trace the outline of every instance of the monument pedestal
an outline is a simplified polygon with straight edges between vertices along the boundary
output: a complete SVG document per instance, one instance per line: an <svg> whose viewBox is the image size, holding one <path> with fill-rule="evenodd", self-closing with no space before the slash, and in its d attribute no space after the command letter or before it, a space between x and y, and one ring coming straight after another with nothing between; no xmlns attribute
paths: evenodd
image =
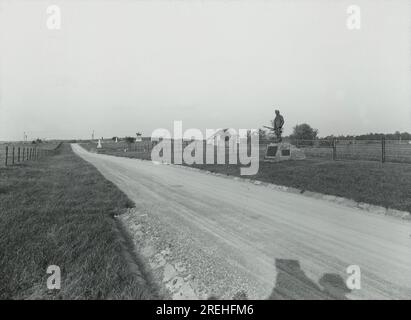
<svg viewBox="0 0 411 320"><path fill-rule="evenodd" d="M305 159L305 155L303 151L297 148L289 143L281 142L276 143L271 143L267 146L265 154L264 161L273 162L277 162L289 160L301 160Z"/></svg>

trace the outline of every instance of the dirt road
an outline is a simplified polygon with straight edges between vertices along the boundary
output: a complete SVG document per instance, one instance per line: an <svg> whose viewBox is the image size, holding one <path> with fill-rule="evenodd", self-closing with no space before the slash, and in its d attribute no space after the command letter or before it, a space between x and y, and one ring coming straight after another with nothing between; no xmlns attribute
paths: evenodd
<svg viewBox="0 0 411 320"><path fill-rule="evenodd" d="M302 299L311 298L384 299L411 298L411 223L397 218L379 215L325 201L272 189L265 186L168 165L156 165L151 162L90 153L77 145L73 145L73 151L94 165L106 178L114 183L136 203L136 208L120 217L133 235L136 245L152 268L155 278L162 282L172 298L206 298L211 295L220 298L244 297L262 299L271 298ZM348 276L347 267L351 265L359 265L361 273L361 289L347 289L346 282Z"/></svg>

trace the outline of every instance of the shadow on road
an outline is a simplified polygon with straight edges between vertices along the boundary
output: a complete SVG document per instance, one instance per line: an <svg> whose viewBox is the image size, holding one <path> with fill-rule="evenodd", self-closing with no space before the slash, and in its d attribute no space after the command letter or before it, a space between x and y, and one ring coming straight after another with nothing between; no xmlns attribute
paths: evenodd
<svg viewBox="0 0 411 320"><path fill-rule="evenodd" d="M296 300L315 300L319 299L336 300L347 300L346 294L350 293L350 291L346 286L345 282L342 277L337 274L331 273L327 273L322 276L319 281L320 287L316 283L306 276L305 272L301 268L299 261L287 259L276 259L275 264L277 271L276 285L268 299L273 300L281 300L288 299Z"/></svg>

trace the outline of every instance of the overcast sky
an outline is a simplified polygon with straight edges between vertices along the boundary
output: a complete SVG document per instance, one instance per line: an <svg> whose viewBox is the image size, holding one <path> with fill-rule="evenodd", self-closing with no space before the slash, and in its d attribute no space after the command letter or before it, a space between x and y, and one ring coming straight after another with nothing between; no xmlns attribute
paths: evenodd
<svg viewBox="0 0 411 320"><path fill-rule="evenodd" d="M411 131L411 2L406 0L386 1L316 1L152 1L42 1L0 0L0 140L22 140L24 130L32 138L89 138L94 128L97 137L134 135L138 130L149 136L155 128L171 128L174 120L183 120L183 128L256 128L269 124L277 107L285 117L285 134L289 134L295 124L305 122L319 129L320 135L378 132ZM62 17L62 30L48 30L46 26L46 7L52 4L60 5ZM348 5L354 3L361 7L361 30L349 30L346 25Z"/></svg>

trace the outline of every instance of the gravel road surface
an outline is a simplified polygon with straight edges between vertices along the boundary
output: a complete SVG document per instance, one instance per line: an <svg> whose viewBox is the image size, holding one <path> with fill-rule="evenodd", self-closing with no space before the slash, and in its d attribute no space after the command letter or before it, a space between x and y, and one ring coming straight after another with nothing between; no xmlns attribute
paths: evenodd
<svg viewBox="0 0 411 320"><path fill-rule="evenodd" d="M91 153L73 143L73 150L80 156L95 166L106 178L114 183L136 203L136 207L118 217L130 232L137 248L163 290L164 296L176 299L198 298L203 299L212 297L224 299L239 298L262 299L411 299L411 223L394 217L380 215L322 200L282 191L238 179L228 178L176 166L156 164L148 161ZM361 273L361 289L349 289L346 284L349 275L346 268L351 265L359 265Z"/></svg>

